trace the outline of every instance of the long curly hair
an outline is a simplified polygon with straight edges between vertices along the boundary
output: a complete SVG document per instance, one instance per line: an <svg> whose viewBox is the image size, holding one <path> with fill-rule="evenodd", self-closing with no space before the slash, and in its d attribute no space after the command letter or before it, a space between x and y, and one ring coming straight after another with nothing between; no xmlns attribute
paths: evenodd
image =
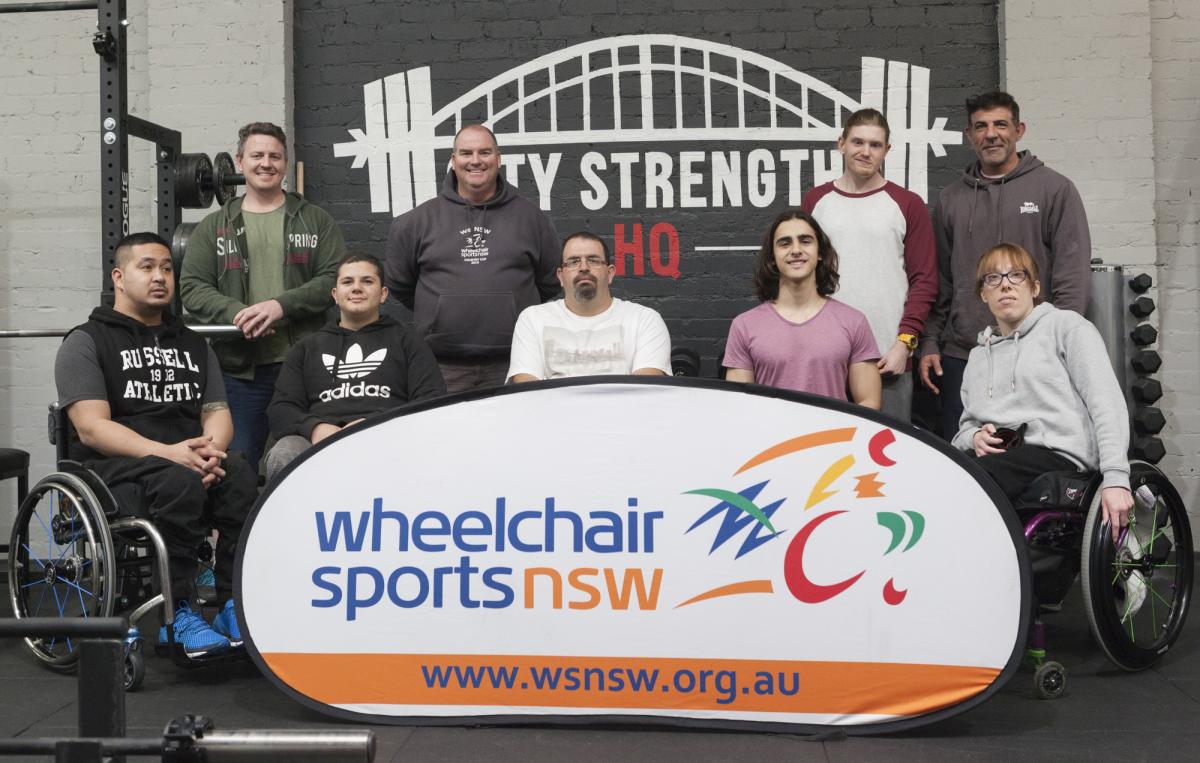
<svg viewBox="0 0 1200 763"><path fill-rule="evenodd" d="M754 285L756 296L763 301L771 301L778 298L780 277L774 254L774 242L778 228L783 223L790 220L800 220L806 222L816 234L819 258L815 273L817 292L824 297L829 297L837 291L839 283L838 264L838 256L827 234L812 215L799 209L793 209L781 213L774 221L765 236L755 262Z"/></svg>

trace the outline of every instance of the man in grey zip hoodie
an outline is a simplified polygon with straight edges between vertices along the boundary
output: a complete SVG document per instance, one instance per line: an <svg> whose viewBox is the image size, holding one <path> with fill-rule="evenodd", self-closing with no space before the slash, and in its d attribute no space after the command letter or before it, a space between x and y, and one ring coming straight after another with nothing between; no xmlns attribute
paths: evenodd
<svg viewBox="0 0 1200 763"><path fill-rule="evenodd" d="M445 177L441 194L396 219L389 233L386 250L386 279L389 290L413 312L417 331L435 353L449 392L505 383L514 327L520 311L556 296L560 288L556 273L560 254L559 238L547 215L523 197L500 177L501 154L491 131L481 125L467 125L455 138L450 170Z"/></svg>
<svg viewBox="0 0 1200 763"><path fill-rule="evenodd" d="M997 243L1009 242L1019 245L1031 254L1042 275L1042 295L1057 307L1083 314L1090 296L1090 234L1082 201L1072 181L1047 167L1030 152L1018 152L1016 146L1025 131L1016 101L1008 93L994 92L967 99L968 123L965 134L978 156L958 181L943 189L935 206L934 221L940 283L937 301L925 325L919 348L919 371L923 385L941 397L943 437L953 437L962 411L959 388L965 363L977 335L992 318L975 294L975 269L981 255Z"/></svg>

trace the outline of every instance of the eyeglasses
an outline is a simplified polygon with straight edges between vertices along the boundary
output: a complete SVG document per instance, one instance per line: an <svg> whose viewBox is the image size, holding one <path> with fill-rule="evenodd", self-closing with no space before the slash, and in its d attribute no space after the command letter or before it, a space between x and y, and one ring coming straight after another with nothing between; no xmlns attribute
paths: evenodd
<svg viewBox="0 0 1200 763"><path fill-rule="evenodd" d="M562 269L569 271L578 270L582 265L586 264L589 269L602 267L606 265L606 260L602 257L593 255L585 258L575 257L570 257L563 261L561 265Z"/></svg>
<svg viewBox="0 0 1200 763"><path fill-rule="evenodd" d="M1029 275L1028 271L1021 269L1003 273L987 273L982 276L982 280L985 285L990 288L998 288L1001 284L1003 279L1007 279L1010 284L1014 286L1021 284L1027 279Z"/></svg>

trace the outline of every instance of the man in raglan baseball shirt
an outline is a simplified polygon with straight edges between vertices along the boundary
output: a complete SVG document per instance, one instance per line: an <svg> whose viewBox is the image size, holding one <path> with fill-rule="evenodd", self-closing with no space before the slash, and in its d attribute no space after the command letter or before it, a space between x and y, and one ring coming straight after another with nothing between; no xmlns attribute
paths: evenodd
<svg viewBox="0 0 1200 763"><path fill-rule="evenodd" d="M520 311L549 299L558 293L559 240L547 215L523 197L500 176L501 156L494 134L483 125L467 125L455 137L450 170L445 177L440 195L397 218L392 224L386 247L387 288L414 313L416 329L434 352L449 392L503 384L507 375L513 330Z"/></svg>
<svg viewBox="0 0 1200 763"><path fill-rule="evenodd" d="M166 544L175 617L170 634L164 625L159 641L172 642L193 660L229 650L242 644L233 602L233 567L242 527L256 495L256 475L240 455L226 453L234 429L216 357L201 336L185 327L170 311L175 281L169 245L154 233L134 233L118 243L112 278L115 295L114 308L96 307L87 322L70 331L56 356L55 378L59 400L77 434L69 445L70 457L87 465L110 487L119 492L123 485L137 486L144 495L145 507ZM193 582L197 569L196 550L204 536L205 520L218 530L214 572L219 612L210 628L196 607Z"/></svg>
<svg viewBox="0 0 1200 763"><path fill-rule="evenodd" d="M948 441L957 433L963 408L960 391L967 358L981 331L992 323L992 315L975 292L975 269L982 254L1000 243L1015 243L1030 253L1039 266L1042 298L1060 308L1083 314L1090 298L1090 234L1082 200L1072 181L1047 167L1029 151L1017 152L1017 144L1025 132L1016 100L1006 92L989 92L966 100L968 123L964 133L978 156L958 180L944 187L936 204L934 218L940 284L937 299L920 342L919 374L923 385L941 398L943 435Z"/></svg>
<svg viewBox="0 0 1200 763"><path fill-rule="evenodd" d="M883 178L881 167L890 147L890 128L884 115L873 107L854 112L845 123L838 145L845 165L842 177L813 189L804 196L801 208L814 216L827 233L838 256L839 284L837 299L864 313L883 357L877 363L882 383L882 411L903 421L910 422L912 402L912 376L909 363L938 290L934 239L926 206L921 197Z"/></svg>

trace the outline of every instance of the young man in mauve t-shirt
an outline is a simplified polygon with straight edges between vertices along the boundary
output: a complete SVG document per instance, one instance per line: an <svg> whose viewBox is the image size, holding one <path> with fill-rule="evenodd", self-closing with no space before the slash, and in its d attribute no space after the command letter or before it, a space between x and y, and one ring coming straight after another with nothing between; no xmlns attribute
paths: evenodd
<svg viewBox="0 0 1200 763"><path fill-rule="evenodd" d="M723 364L728 369L727 380L781 387L854 402L878 410L880 406L880 375L876 363L881 357L864 314L830 297L838 288L838 256L818 222L807 212L795 210L782 213L773 224L756 259L755 287L762 304L736 317L731 326Z"/></svg>

